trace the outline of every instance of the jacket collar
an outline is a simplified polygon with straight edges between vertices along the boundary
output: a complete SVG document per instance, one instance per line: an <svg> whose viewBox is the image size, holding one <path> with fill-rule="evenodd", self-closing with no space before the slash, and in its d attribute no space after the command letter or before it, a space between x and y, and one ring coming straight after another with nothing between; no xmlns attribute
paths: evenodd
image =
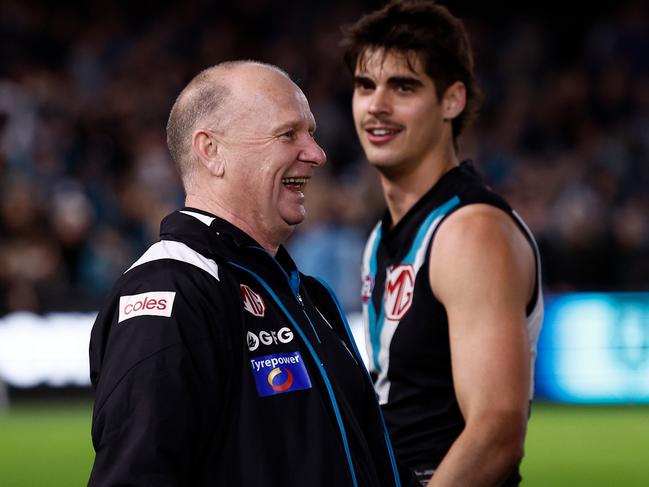
<svg viewBox="0 0 649 487"><path fill-rule="evenodd" d="M275 257L270 254L255 240L239 228L227 221L208 212L190 207L185 207L164 218L161 223L160 235L161 239L180 241L202 254L219 262L232 262L253 269L265 279L277 286L277 280L287 280L294 293L299 285L299 275L296 265L284 247L280 246Z"/></svg>

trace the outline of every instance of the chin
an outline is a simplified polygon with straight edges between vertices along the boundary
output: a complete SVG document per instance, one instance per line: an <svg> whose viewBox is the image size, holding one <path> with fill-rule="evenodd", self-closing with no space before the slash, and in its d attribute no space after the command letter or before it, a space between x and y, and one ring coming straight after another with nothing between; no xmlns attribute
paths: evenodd
<svg viewBox="0 0 649 487"><path fill-rule="evenodd" d="M303 216L299 218L285 218L284 221L291 229L303 222L305 218Z"/></svg>
<svg viewBox="0 0 649 487"><path fill-rule="evenodd" d="M288 211L280 212L281 219L288 225L292 227L301 223L304 221L306 214L305 207L300 207L298 208L294 208Z"/></svg>
<svg viewBox="0 0 649 487"><path fill-rule="evenodd" d="M395 165L399 159L398 154L393 153L382 150L377 150L372 147L365 150L365 155L368 162L373 166L378 168L383 167L387 167Z"/></svg>

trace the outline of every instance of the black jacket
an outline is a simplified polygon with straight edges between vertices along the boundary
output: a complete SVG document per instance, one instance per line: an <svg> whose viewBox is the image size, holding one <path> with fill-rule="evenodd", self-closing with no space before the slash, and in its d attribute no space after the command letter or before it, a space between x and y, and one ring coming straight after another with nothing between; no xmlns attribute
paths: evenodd
<svg viewBox="0 0 649 487"><path fill-rule="evenodd" d="M90 353L91 379L96 392L92 429L96 457L89 483L91 487L118 486L394 486L399 484L392 452L374 392L337 301L322 283L300 274L283 247L274 258L242 231L222 220L198 210L184 209L163 219L160 239L118 281L106 307L99 313L91 334Z"/></svg>

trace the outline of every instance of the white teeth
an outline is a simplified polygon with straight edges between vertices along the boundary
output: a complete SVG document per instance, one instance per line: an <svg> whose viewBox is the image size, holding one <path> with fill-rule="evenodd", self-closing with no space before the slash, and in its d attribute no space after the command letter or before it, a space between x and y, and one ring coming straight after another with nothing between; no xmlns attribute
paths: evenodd
<svg viewBox="0 0 649 487"><path fill-rule="evenodd" d="M308 178L303 177L299 177L297 178L283 178L282 181L283 184L292 184L301 185L305 184Z"/></svg>
<svg viewBox="0 0 649 487"><path fill-rule="evenodd" d="M369 131L373 134L371 135L380 136L391 134L395 132L394 131L386 129L373 129Z"/></svg>

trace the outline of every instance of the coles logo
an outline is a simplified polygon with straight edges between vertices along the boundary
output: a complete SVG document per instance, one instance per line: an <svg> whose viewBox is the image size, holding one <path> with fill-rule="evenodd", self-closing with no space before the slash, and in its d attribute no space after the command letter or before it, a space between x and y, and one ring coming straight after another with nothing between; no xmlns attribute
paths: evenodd
<svg viewBox="0 0 649 487"><path fill-rule="evenodd" d="M371 298L372 293L374 286L374 280L372 276L368 274L363 279L361 293L362 303L367 304Z"/></svg>
<svg viewBox="0 0 649 487"><path fill-rule="evenodd" d="M243 284L240 284L241 289L244 309L250 313L254 316L259 317L263 317L265 314L266 307L264 302L260 295L255 292L249 287Z"/></svg>
<svg viewBox="0 0 649 487"><path fill-rule="evenodd" d="M415 275L414 266L411 264L401 264L394 266L390 266L387 271L384 301L384 307L387 319L397 321L403 318L410 308L412 304L414 287Z"/></svg>
<svg viewBox="0 0 649 487"><path fill-rule="evenodd" d="M250 331L247 334L247 344L250 351L256 350L260 344L267 345L282 343L285 344L291 342L294 337L293 331L287 327L281 327L278 331L272 330L270 332L263 330L258 333L258 335Z"/></svg>
<svg viewBox="0 0 649 487"><path fill-rule="evenodd" d="M159 292L151 292L120 297L119 306L119 314L118 323L134 317L147 315L152 316L164 316L171 317L176 292L161 291Z"/></svg>

